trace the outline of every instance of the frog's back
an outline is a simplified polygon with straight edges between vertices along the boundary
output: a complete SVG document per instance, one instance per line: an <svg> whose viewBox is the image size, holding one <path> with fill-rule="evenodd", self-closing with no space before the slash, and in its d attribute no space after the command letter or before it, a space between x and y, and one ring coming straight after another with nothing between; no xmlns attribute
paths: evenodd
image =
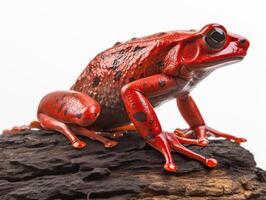
<svg viewBox="0 0 266 200"><path fill-rule="evenodd" d="M72 89L79 90L85 92L93 91L98 88L102 88L107 85L117 85L121 87L129 82L140 78L149 76L160 72L160 69L163 65L164 58L170 49L177 43L177 42L192 33L188 31L174 31L170 32L163 32L139 38L133 38L130 40L122 43L118 42L112 47L100 53L92 60L81 74L76 82L72 87Z"/></svg>
<svg viewBox="0 0 266 200"><path fill-rule="evenodd" d="M160 73L164 58L168 52L176 43L179 38L185 37L186 34L181 34L177 36L177 32L169 32L165 33L160 33L140 38L134 38L123 43L117 43L112 47L100 53L92 60L81 74L75 84L70 89L87 94L99 102L102 108L102 114L120 116L121 120L116 119L116 121L124 121L121 119L128 119L123 105L120 92L122 87L128 83L138 79ZM99 118L101 122L101 115Z"/></svg>

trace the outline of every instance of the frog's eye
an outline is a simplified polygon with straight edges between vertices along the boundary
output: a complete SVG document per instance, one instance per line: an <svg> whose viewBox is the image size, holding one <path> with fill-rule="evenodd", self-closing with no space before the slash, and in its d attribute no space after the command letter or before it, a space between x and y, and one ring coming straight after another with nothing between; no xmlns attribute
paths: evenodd
<svg viewBox="0 0 266 200"><path fill-rule="evenodd" d="M221 48L224 44L226 39L226 36L224 31L220 28L216 28L218 27L214 28L207 33L204 38L207 44L210 48L217 49Z"/></svg>

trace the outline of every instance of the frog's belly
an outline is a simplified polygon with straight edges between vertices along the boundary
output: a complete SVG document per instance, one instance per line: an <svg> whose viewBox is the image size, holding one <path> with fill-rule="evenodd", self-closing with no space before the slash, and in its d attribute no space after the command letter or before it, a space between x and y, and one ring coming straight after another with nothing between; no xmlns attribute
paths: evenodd
<svg viewBox="0 0 266 200"><path fill-rule="evenodd" d="M121 96L119 92L115 94L111 92L108 92L112 90L106 90L103 94L99 96L100 95L93 97L100 103L101 107L101 113L97 120L96 119L95 125L104 128L109 128L116 127L130 123L130 120L128 116ZM183 93L188 92L189 86L187 82L183 80L179 79L181 80L177 80L177 86L171 90L161 95L157 96L149 96L147 97L149 101L152 105L155 108L166 102L175 98ZM114 91L118 91L120 90L116 90Z"/></svg>
<svg viewBox="0 0 266 200"><path fill-rule="evenodd" d="M103 128L111 128L116 127L130 123L130 120L128 116L124 105L122 99L121 99L120 103L115 104L111 107L109 107L103 104L101 106L101 113L96 121L94 125ZM121 98L120 96L119 98Z"/></svg>
<svg viewBox="0 0 266 200"><path fill-rule="evenodd" d="M124 105L122 100L121 98L121 103L115 105L111 108L104 105L102 105L101 112L100 116L99 116L94 125L98 127L105 128L111 128L116 127L130 123L130 120L128 116ZM148 99L154 108L155 108L170 100L175 98L175 96L171 93L170 93L166 95L149 98Z"/></svg>
<svg viewBox="0 0 266 200"><path fill-rule="evenodd" d="M130 123L130 120L128 116L124 105L122 100L121 98L121 103L112 108L102 105L101 113L100 115L94 124L95 126L103 128L111 128L116 127ZM170 100L174 98L175 97L169 94L170 95L165 96L161 96L150 98L148 98L153 107L155 108Z"/></svg>

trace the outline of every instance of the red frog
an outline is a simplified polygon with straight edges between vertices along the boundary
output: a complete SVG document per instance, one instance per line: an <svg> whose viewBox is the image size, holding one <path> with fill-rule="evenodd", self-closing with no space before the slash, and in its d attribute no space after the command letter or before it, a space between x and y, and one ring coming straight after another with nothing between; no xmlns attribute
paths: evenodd
<svg viewBox="0 0 266 200"><path fill-rule="evenodd" d="M177 151L191 158L198 160L209 167L217 166L217 160L210 158L206 158L187 149L183 144L191 144L203 146L208 145L208 136L224 137L229 140L233 140L238 143L245 142L245 138L240 138L212 129L206 125L194 101L190 95L190 91L204 78L217 68L244 59L250 42L243 37L228 32L221 24L210 24L205 26L199 31L192 30L188 31L179 31L163 32L140 38L135 38L122 43L117 42L114 46L100 53L90 62L69 91L58 91L50 93L41 100L37 113L38 121L32 122L29 126L15 127L13 129L4 131L14 133L25 129L40 128L57 131L65 135L76 149L84 148L86 144L78 139L74 133L102 142L108 148L118 144L112 138L120 136L119 131L136 130L147 143L162 153L165 158L164 170L176 172L177 168L172 157L171 151ZM185 130L177 129L173 132L163 131L156 114L154 108L172 99L176 99L177 105L182 115L190 128Z"/></svg>

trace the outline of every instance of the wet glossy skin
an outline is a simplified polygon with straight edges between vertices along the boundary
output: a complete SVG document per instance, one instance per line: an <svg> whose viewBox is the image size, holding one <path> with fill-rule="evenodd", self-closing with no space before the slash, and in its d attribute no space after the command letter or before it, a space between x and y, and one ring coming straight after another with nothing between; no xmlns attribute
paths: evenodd
<svg viewBox="0 0 266 200"><path fill-rule="evenodd" d="M206 125L195 103L189 93L196 85L214 70L219 67L244 58L249 46L248 40L240 36L230 33L222 26L218 24L210 24L197 31L176 31L160 33L140 38L134 38L123 43L117 43L112 47L98 54L88 65L71 88L72 91L59 91L51 93L44 97L40 103L38 111L39 124L34 123L29 127L39 127L51 130L56 130L67 136L74 148L83 148L86 144L78 139L74 133L84 135L104 143L106 147L112 147L118 143L103 137L91 130L99 129L110 131L118 131L136 128L145 141L163 154L166 160L164 168L169 171L177 171L170 151L178 151L205 164L210 167L214 167L218 162L214 159L209 159L188 150L181 144L192 144L204 146L208 145L207 136L212 135L233 140L239 143L244 142L245 138L238 138L212 129ZM162 130L158 119L153 108L175 98L180 112L191 128L185 130L177 129L173 134ZM127 125L131 123L135 126Z"/></svg>
<svg viewBox="0 0 266 200"><path fill-rule="evenodd" d="M240 59L245 56L246 50L236 47L237 43L230 43L229 40L239 39L229 35L227 41L228 47L224 49L214 56L212 50L205 49L201 39L201 35L208 31L211 27L206 26L201 32L189 31L182 31L164 32L141 38L135 38L123 43L118 43L113 47L97 55L89 64L79 77L75 84L70 89L87 94L92 97L100 103L102 110L100 115L95 124L104 128L115 127L130 122L124 106L121 95L121 91L122 87L133 81L161 73L166 74L170 76L174 76L177 86L169 91L150 96L146 96L151 102L154 107L155 107L168 100L175 98L191 91L194 86L213 70L204 67L210 62L217 62L221 61L223 63L232 59ZM165 84L158 79L158 83L163 88ZM231 52L233 48L238 48L240 52ZM203 69L197 69L201 64ZM110 116L116 116L116 118L110 118ZM147 81L143 83L149 85ZM191 68L194 70L187 71ZM248 46L247 42L244 46Z"/></svg>

